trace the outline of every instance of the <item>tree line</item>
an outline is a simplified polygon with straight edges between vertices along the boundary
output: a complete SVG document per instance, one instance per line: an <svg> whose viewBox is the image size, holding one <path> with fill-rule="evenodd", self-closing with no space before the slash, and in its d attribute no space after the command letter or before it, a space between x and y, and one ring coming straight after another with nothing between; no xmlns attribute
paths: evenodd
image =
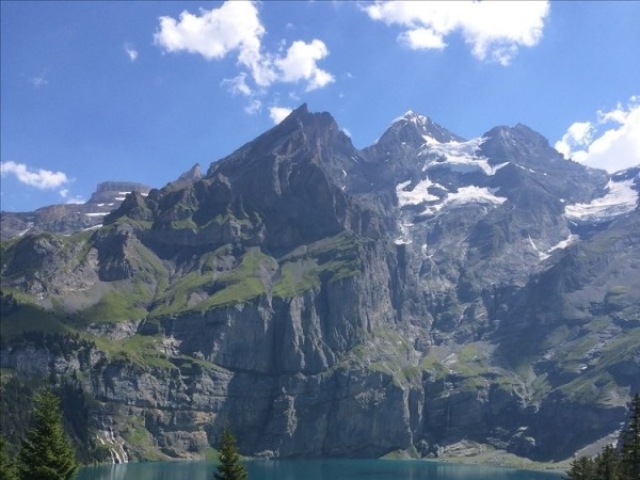
<svg viewBox="0 0 640 480"><path fill-rule="evenodd" d="M22 441L17 458L12 462L7 453L4 437L0 436L0 480L72 480L76 475L80 466L69 438L65 433L59 399L48 387L37 394L34 400L34 425ZM636 394L632 400L628 425L623 429L620 448L616 449L612 445L608 445L594 458L583 457L573 460L564 480L640 480L640 394ZM227 427L223 432L220 450L220 462L213 476L213 480L247 480L247 472L242 462L231 430Z"/></svg>
<svg viewBox="0 0 640 480"><path fill-rule="evenodd" d="M74 449L64 429L63 420L59 399L50 388L45 388L38 393L34 399L33 428L29 430L21 443L19 453L13 461L7 452L5 437L0 436L0 480L72 480L76 475L80 466ZM213 476L214 480L247 480L247 472L241 461L232 431L228 427L223 432L220 453L220 462Z"/></svg>
<svg viewBox="0 0 640 480"><path fill-rule="evenodd" d="M573 460L565 478L567 480L640 480L640 395L636 394L633 399L631 405L629 422L623 431L621 437L621 447L617 449L610 445L605 446L603 450L594 458L583 457Z"/></svg>

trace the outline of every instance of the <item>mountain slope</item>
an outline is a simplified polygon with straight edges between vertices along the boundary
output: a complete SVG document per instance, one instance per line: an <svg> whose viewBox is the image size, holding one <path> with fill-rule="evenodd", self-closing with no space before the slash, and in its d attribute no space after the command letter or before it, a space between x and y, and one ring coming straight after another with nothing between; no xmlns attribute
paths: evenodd
<svg viewBox="0 0 640 480"><path fill-rule="evenodd" d="M145 195L132 193L104 219L102 228L65 238L49 233L16 238L2 245L3 332L2 366L29 377L50 376L87 394L96 402L86 408L90 426L115 453L135 458L199 456L215 442L223 427L231 422L243 453L261 456L381 456L400 449L418 455L441 455L474 441L536 460L560 460L610 434L625 416L625 402L640 386L640 340L638 171L633 169L611 176L563 159L542 136L523 126L496 127L477 139L464 140L423 116L410 112L394 121L377 143L359 152L327 113L311 113L303 105L277 126L210 167L205 175L193 173ZM52 336L34 337L26 332L35 329L84 339L60 353Z"/></svg>

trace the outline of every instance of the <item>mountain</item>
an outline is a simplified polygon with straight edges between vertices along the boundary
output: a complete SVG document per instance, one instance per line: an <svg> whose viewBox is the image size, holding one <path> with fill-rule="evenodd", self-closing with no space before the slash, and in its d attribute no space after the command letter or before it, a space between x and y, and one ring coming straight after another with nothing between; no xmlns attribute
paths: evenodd
<svg viewBox="0 0 640 480"><path fill-rule="evenodd" d="M150 187L137 183L108 181L98 185L96 190L88 201L82 204L66 204L43 207L33 212L2 212L0 216L0 230L2 240L6 240L24 235L28 233L33 234L48 232L64 234L69 234L88 229L98 228L101 224L103 217L122 202L127 194L136 191L144 195L149 192Z"/></svg>
<svg viewBox="0 0 640 480"><path fill-rule="evenodd" d="M477 139L466 140L412 111L395 120L374 145L358 151L328 113L310 113L304 104L277 126L210 166L205 175L189 175L145 195L134 192L102 220L103 227L65 237L51 233L27 234L2 243L2 365L19 392L20 379L52 378L87 421L76 428L77 438L90 438L87 455L97 455L99 442L107 446L112 460L202 456L230 423L244 454L265 457L357 456L376 457L400 451L413 456L452 456L499 450L537 461L561 461L616 434L631 393L640 390L640 187L639 168L609 175L562 158L541 135L522 125L493 128Z"/></svg>

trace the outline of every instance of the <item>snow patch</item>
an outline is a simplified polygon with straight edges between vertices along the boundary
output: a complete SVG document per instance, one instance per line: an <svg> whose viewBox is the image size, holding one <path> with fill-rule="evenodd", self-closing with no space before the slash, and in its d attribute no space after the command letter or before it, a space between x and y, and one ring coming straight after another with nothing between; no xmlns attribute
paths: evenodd
<svg viewBox="0 0 640 480"><path fill-rule="evenodd" d="M548 250L547 253L551 253L556 250L560 249L564 249L571 245L575 243L579 240L579 236L574 234L570 234L568 238L559 242Z"/></svg>
<svg viewBox="0 0 640 480"><path fill-rule="evenodd" d="M426 116L418 114L412 110L408 110L405 114L401 116L396 118L392 121L392 125L399 122L404 121L410 122L414 124L423 126L427 124L429 120Z"/></svg>
<svg viewBox="0 0 640 480"><path fill-rule="evenodd" d="M444 208L449 207L449 208L469 204L486 204L498 206L504 203L508 199L503 197L499 197L495 195L498 189L488 189L484 187L469 186L459 188L457 192L448 193L444 200L438 204L427 206L423 214L434 215Z"/></svg>
<svg viewBox="0 0 640 480"><path fill-rule="evenodd" d="M102 224L99 224L89 227L83 229L83 231L89 231L96 230L102 227L104 225Z"/></svg>
<svg viewBox="0 0 640 480"><path fill-rule="evenodd" d="M116 199L114 200L120 201L124 201L125 199L125 197L121 197L119 196L114 198ZM113 204L108 204L111 205Z"/></svg>
<svg viewBox="0 0 640 480"><path fill-rule="evenodd" d="M411 205L418 205L427 201L438 201L439 197L429 193L428 188L432 186L437 186L427 176L425 179L416 184L412 190L406 192L405 188L409 186L411 182L410 180L401 183L396 186L396 192L400 207Z"/></svg>
<svg viewBox="0 0 640 480"><path fill-rule="evenodd" d="M91 213L85 213L86 216L91 217L101 217L106 215L110 212L93 212Z"/></svg>
<svg viewBox="0 0 640 480"><path fill-rule="evenodd" d="M426 149L420 154L427 156L428 160L423 167L423 171L431 168L440 167L446 167L455 172L464 173L468 173L476 171L480 171L488 176L492 176L499 170L510 163L506 162L496 165L490 165L486 157L477 156L478 151L485 139L481 137L464 142L458 142L454 141L445 143L440 143L429 137L424 136Z"/></svg>
<svg viewBox="0 0 640 480"><path fill-rule="evenodd" d="M551 256L547 253L540 251L538 247L536 245L533 240L529 235L528 239L531 246L533 250L537 253L540 260L540 261L544 261Z"/></svg>
<svg viewBox="0 0 640 480"><path fill-rule="evenodd" d="M399 245L407 245L412 243L412 240L409 238L410 228L415 225L412 223L400 223L400 229L401 233L400 237L399 237L394 240L394 244Z"/></svg>
<svg viewBox="0 0 640 480"><path fill-rule="evenodd" d="M21 231L16 235L19 237L21 237L25 235L31 230L32 226L29 226L29 227Z"/></svg>
<svg viewBox="0 0 640 480"><path fill-rule="evenodd" d="M617 216L629 213L636 209L638 201L638 192L633 189L634 179L618 182L610 180L607 186L608 192L605 196L595 199L589 203L579 203L565 206L565 211L564 215L567 219L576 221L598 223L609 220Z"/></svg>
<svg viewBox="0 0 640 480"><path fill-rule="evenodd" d="M579 240L579 236L574 234L570 234L568 238L559 242L555 245L550 248L545 252L541 251L534 242L532 238L529 235L528 240L533 250L538 254L540 261L544 261L548 258L550 258L552 253L557 250L566 248L571 245L575 243Z"/></svg>

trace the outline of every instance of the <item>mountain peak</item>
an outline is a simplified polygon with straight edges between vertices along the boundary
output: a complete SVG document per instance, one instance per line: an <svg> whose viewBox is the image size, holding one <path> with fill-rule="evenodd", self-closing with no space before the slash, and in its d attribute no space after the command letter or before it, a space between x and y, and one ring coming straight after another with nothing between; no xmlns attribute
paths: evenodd
<svg viewBox="0 0 640 480"><path fill-rule="evenodd" d="M418 113L411 109L406 112L400 117L396 118L392 123L402 122L403 121L425 126L434 122L428 117Z"/></svg>
<svg viewBox="0 0 640 480"><path fill-rule="evenodd" d="M386 138L395 137L402 142L418 146L423 144L426 136L440 143L445 143L453 141L463 141L464 139L450 132L446 129L433 121L430 117L418 113L413 110L408 110L405 114L394 119L387 131L383 135L380 140L381 141Z"/></svg>

